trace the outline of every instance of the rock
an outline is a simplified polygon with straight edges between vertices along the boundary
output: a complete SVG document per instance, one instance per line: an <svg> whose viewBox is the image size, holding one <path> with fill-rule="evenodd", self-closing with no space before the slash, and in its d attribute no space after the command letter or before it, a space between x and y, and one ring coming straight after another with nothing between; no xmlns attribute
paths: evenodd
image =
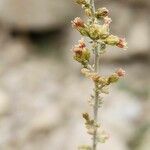
<svg viewBox="0 0 150 150"><path fill-rule="evenodd" d="M45 132L47 132L52 129L60 123L61 118L61 114L58 109L58 107L56 107L53 105L47 110L42 111L44 112L40 112L35 116L34 116L33 120L32 120L30 125L29 126L30 129L29 129L31 132L31 136L34 132L34 134Z"/></svg>
<svg viewBox="0 0 150 150"><path fill-rule="evenodd" d="M10 104L9 97L5 94L7 93L5 93L0 90L0 116L3 115L7 114L9 112L10 108Z"/></svg>
<svg viewBox="0 0 150 150"><path fill-rule="evenodd" d="M147 54L149 51L149 45L150 47L149 40L149 26L148 22L144 21L147 18L143 19L144 18L140 19L137 23L136 21L134 25L132 28L132 29L129 34L129 40L128 38L130 49L131 49L133 50L129 52L132 54L140 53L144 54L142 53Z"/></svg>
<svg viewBox="0 0 150 150"><path fill-rule="evenodd" d="M27 0L23 1L17 0L11 1L13 0L1 0L0 3L0 21L4 23L11 27L18 28L22 30L27 30L29 29L34 30L54 28L58 27L64 24L66 24L65 21L65 20L69 19L66 16L73 14L73 10L72 1L68 0L54 0L56 1L48 0Z"/></svg>
<svg viewBox="0 0 150 150"><path fill-rule="evenodd" d="M113 89L113 90L109 95L109 96L105 98L105 102L104 105L100 118L102 120L104 120L104 124L106 123L107 128L114 132L118 134L119 136L124 138L124 141L127 141L134 133L135 128L133 123L139 116L142 112L142 108L141 103L137 101L136 97L130 95L125 92L120 91L117 89ZM108 102L107 100L108 98Z"/></svg>
<svg viewBox="0 0 150 150"><path fill-rule="evenodd" d="M136 150L149 150L150 146L150 128L145 132L144 137L141 138L141 143Z"/></svg>

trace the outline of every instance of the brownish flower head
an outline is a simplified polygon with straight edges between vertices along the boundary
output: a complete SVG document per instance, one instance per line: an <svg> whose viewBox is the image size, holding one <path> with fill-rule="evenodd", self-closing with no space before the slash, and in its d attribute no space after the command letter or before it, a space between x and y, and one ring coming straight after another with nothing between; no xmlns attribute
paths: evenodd
<svg viewBox="0 0 150 150"><path fill-rule="evenodd" d="M73 28L77 28L84 27L84 25L85 27L84 22L81 18L77 17L72 21L71 20L72 26Z"/></svg>
<svg viewBox="0 0 150 150"><path fill-rule="evenodd" d="M79 43L78 47L81 48L85 48L86 46L83 38L77 42L79 42Z"/></svg>
<svg viewBox="0 0 150 150"><path fill-rule="evenodd" d="M120 48L122 48L126 49L127 47L127 43L125 39L126 38L120 38L119 41L120 42L116 45Z"/></svg>
<svg viewBox="0 0 150 150"><path fill-rule="evenodd" d="M121 77L125 76L125 71L121 68L117 70L116 73L119 77Z"/></svg>
<svg viewBox="0 0 150 150"><path fill-rule="evenodd" d="M96 12L95 14L97 18L105 17L108 16L109 12L107 9L108 8L102 7L104 8L99 8Z"/></svg>
<svg viewBox="0 0 150 150"><path fill-rule="evenodd" d="M85 46L86 47L83 37L82 39L78 41L78 45L75 45L74 49L73 47L73 51L76 55L77 54L81 55L84 50Z"/></svg>
<svg viewBox="0 0 150 150"><path fill-rule="evenodd" d="M83 48L81 48L77 46L76 45L73 49L73 51L76 55L77 54L81 55L83 51Z"/></svg>
<svg viewBox="0 0 150 150"><path fill-rule="evenodd" d="M83 113L82 115L85 120L87 121L91 120L89 118L89 114L87 113Z"/></svg>

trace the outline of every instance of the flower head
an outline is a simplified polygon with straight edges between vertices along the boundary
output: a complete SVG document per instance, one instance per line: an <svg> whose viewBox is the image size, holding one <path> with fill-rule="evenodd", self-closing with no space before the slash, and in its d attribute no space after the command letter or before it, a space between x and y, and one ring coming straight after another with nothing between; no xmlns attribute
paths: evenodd
<svg viewBox="0 0 150 150"><path fill-rule="evenodd" d="M121 68L117 70L116 73L119 77L121 77L125 76L126 72Z"/></svg>
<svg viewBox="0 0 150 150"><path fill-rule="evenodd" d="M72 26L72 27L77 28L84 27L84 25L85 27L84 22L81 18L77 17L72 21L71 20Z"/></svg>
<svg viewBox="0 0 150 150"><path fill-rule="evenodd" d="M120 48L128 49L127 48L127 43L125 39L126 38L120 38L118 44L116 45Z"/></svg>
<svg viewBox="0 0 150 150"><path fill-rule="evenodd" d="M82 4L80 5L84 4L87 4L87 1L85 0L76 0L77 5L78 4Z"/></svg>
<svg viewBox="0 0 150 150"><path fill-rule="evenodd" d="M79 42L79 43L78 47L83 48L87 47L86 46L83 38L77 42Z"/></svg>
<svg viewBox="0 0 150 150"><path fill-rule="evenodd" d="M118 37L113 35L109 35L104 41L106 44L114 46L119 43L119 38Z"/></svg>
<svg viewBox="0 0 150 150"><path fill-rule="evenodd" d="M107 134L106 131L102 129L100 129L98 133L97 140L102 143L105 143L109 138L108 132Z"/></svg>
<svg viewBox="0 0 150 150"><path fill-rule="evenodd" d="M94 24L93 25L89 27L89 34L90 38L95 40L96 38L96 40L99 39L106 39L104 38L108 37L109 33L109 29L107 25L106 27L105 23L104 25Z"/></svg>
<svg viewBox="0 0 150 150"><path fill-rule="evenodd" d="M108 16L109 12L107 8L103 7L104 8L100 8L96 11L95 16L99 19L103 17L104 17Z"/></svg>
<svg viewBox="0 0 150 150"><path fill-rule="evenodd" d="M107 15L104 19L104 22L108 27L112 21L113 20L109 17Z"/></svg>
<svg viewBox="0 0 150 150"><path fill-rule="evenodd" d="M83 145L79 147L78 150L91 150L93 149L89 146L87 145Z"/></svg>
<svg viewBox="0 0 150 150"><path fill-rule="evenodd" d="M87 50L86 46L84 42L84 39L83 39L79 40L78 45L77 46L76 44L72 50L74 53L74 59L79 62L83 65L87 65L85 64L89 61L90 57L90 53L88 49Z"/></svg>

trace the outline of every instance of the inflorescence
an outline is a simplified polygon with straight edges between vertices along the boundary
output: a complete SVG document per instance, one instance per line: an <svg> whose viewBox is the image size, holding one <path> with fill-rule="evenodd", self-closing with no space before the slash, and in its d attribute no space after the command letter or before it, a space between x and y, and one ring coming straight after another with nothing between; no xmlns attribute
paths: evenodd
<svg viewBox="0 0 150 150"><path fill-rule="evenodd" d="M91 95L89 103L93 108L93 118L87 113L82 114L85 121L85 125L87 130L87 133L92 136L93 145L91 146L87 145L83 145L79 147L79 150L96 150L98 142L103 143L109 138L109 135L103 130L102 125L98 123L98 109L102 104L103 102L101 94L108 94L109 92L109 86L114 83L118 81L119 79L125 75L125 71L121 68L115 71L115 72L108 76L104 76L99 73L99 56L107 52L106 50L107 46L115 46L123 49L127 49L127 44L126 40L110 33L110 25L112 21L112 20L109 16L109 11L108 9L104 7L96 9L95 10L94 0L76 0L76 3L82 6L86 16L88 17L87 22L84 22L80 17L76 17L72 22L72 27L78 31L82 36L81 40L79 40L78 44L74 46L72 50L73 52L73 57L76 61L80 63L82 67L81 72L84 76L92 80L95 86L93 91L94 91ZM84 37L87 37L90 41L88 42L92 45L88 48L86 43L85 42ZM94 59L94 62L91 61Z"/></svg>

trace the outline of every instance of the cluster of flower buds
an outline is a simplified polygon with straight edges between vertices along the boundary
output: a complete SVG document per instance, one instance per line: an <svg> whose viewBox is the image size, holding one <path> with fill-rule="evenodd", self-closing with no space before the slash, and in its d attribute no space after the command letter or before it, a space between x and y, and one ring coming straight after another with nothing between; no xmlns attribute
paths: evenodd
<svg viewBox="0 0 150 150"><path fill-rule="evenodd" d="M104 40L102 41L105 42L107 44L112 46L116 46L120 48L127 49L127 43L125 39L126 38L120 38L116 36L112 35L110 35Z"/></svg>
<svg viewBox="0 0 150 150"><path fill-rule="evenodd" d="M96 12L92 12L91 6L87 0L76 0L77 3L83 6L84 9L87 16L91 18L94 16L95 16L95 19L94 24L85 24L83 20L82 19L78 17L73 20L72 22L72 26L76 29L82 34L80 35L86 36L92 39L93 40L99 40L107 45L116 46L120 48L127 49L127 43L125 39L124 38L120 38L117 36L113 36L115 35L110 34L109 28L110 24L112 21L110 17L107 15L109 15L109 11L108 9L104 7L100 8L97 9ZM103 20L104 24L102 25L99 24L97 20Z"/></svg>
<svg viewBox="0 0 150 150"><path fill-rule="evenodd" d="M90 57L90 53L88 49L87 49L83 39L81 39L80 41L79 39L79 44L77 45L75 45L74 49L73 47L74 56L73 56L75 60L82 64L85 68L86 67L88 62L89 62Z"/></svg>
<svg viewBox="0 0 150 150"><path fill-rule="evenodd" d="M97 136L97 141L101 143L105 143L109 138L108 132L107 134L105 130L101 128L101 130L100 128Z"/></svg>
<svg viewBox="0 0 150 150"><path fill-rule="evenodd" d="M104 25L94 24L90 26L89 25L88 33L89 37L93 40L105 39L106 38L109 36L109 30L108 25L107 27L104 23Z"/></svg>
<svg viewBox="0 0 150 150"><path fill-rule="evenodd" d="M109 46L114 46L125 49L127 48L127 44L125 39L111 34L110 29L110 25L112 21L110 17L109 16L109 11L106 7L99 8L95 11L94 1L86 0L76 0L76 3L82 6L87 17L88 17L88 21L84 22L81 18L77 17L72 21L72 27L79 31L81 35L89 38L90 40L91 47L91 51L88 49L83 39L80 40L77 45L74 46L72 50L74 54L74 59L82 65L81 73L86 77L93 81L94 85L94 89L89 101L89 104L93 107L94 113L93 119L91 119L88 113L83 113L83 117L85 120L85 124L87 131L87 132L91 137L92 135L93 143L93 149L91 146L85 145L79 147L79 150L96 150L97 141L98 142L104 143L109 137L108 135L99 124L97 119L98 109L101 105L103 102L103 95L109 93L109 85L110 85L116 82L122 77L125 75L125 71L121 68L111 75L106 77L99 74L99 56L104 53L106 52L106 47ZM91 64L90 61L91 54L95 55L94 56L94 64Z"/></svg>
<svg viewBox="0 0 150 150"><path fill-rule="evenodd" d="M87 133L91 135L93 135L96 130L97 130L98 133L96 138L98 139L96 140L102 143L106 143L104 142L110 137L108 135L101 126L94 122L94 120L90 119L89 114L88 113L84 113L83 116L83 117L85 120L85 125L87 129Z"/></svg>
<svg viewBox="0 0 150 150"><path fill-rule="evenodd" d="M84 113L83 115L83 119L84 118L86 122L85 123L87 129L87 133L91 135L93 135L97 127L100 127L97 125L96 124L94 121L95 120L90 119L89 114L88 113Z"/></svg>
<svg viewBox="0 0 150 150"><path fill-rule="evenodd" d="M88 4L87 0L76 0L76 3L81 5L85 5Z"/></svg>
<svg viewBox="0 0 150 150"><path fill-rule="evenodd" d="M86 68L82 68L81 71L81 73L85 75L87 78L91 79L95 82L98 83L99 87L103 87L112 84L110 83L114 83L118 81L120 77L126 76L125 75L125 71L122 69L121 68L119 69L109 77L105 77L101 76L97 73L93 72Z"/></svg>
<svg viewBox="0 0 150 150"><path fill-rule="evenodd" d="M89 146L87 145L83 145L78 148L80 150L91 150L93 149Z"/></svg>
<svg viewBox="0 0 150 150"><path fill-rule="evenodd" d="M108 78L108 85L112 83L114 83L118 81L120 77L126 76L125 75L125 71L124 70L120 68L121 69L119 69L113 74Z"/></svg>
<svg viewBox="0 0 150 150"><path fill-rule="evenodd" d="M86 0L76 0L76 3L82 5L83 10L84 9L86 16L91 17L93 13L92 9L88 1Z"/></svg>
<svg viewBox="0 0 150 150"><path fill-rule="evenodd" d="M104 7L102 8L97 9L96 13L95 11L95 17L98 19L102 19L108 16L109 14L109 10L107 8Z"/></svg>

